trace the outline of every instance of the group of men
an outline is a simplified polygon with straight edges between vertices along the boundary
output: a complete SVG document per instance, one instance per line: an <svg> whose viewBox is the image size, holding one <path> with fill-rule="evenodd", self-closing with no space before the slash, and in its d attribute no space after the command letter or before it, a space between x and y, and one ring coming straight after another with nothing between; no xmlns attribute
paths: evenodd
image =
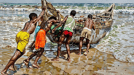
<svg viewBox="0 0 134 75"><path fill-rule="evenodd" d="M7 69L15 71L14 65L18 58L20 58L25 52L25 48L29 41L30 34L31 34L35 31L35 38L33 43L35 43L35 47L36 51L31 54L28 58L23 61L27 67L29 67L29 63L30 59L32 59L35 55L36 57L36 58L33 64L31 65L35 68L39 68L39 66L37 64L38 61L42 54L43 54L45 45L46 43L46 33L50 30L52 25L56 23L57 24L58 24L52 31L53 34L57 28L63 25L64 25L64 27L60 37L59 38L58 45L57 56L51 60L54 61L58 61L60 55L61 49L61 45L62 45L64 40L66 39L65 43L67 51L68 57L67 59L70 63L70 49L69 44L71 39L73 35L73 29L75 25L75 21L74 16L76 15L76 11L74 10L71 11L69 16L66 16L61 22L60 16L58 20L54 16L50 17L47 21L43 21L43 15L45 12L46 7L44 7L43 6L42 11L38 17L37 18L37 14L33 13L32 13L29 15L30 21L26 22L24 28L19 32L18 32L16 36L17 48L14 54L9 61L5 67L1 72L2 75L8 74L7 73ZM87 45L87 49L86 53L88 53L88 50L90 46L91 33L93 26L95 29L94 23L92 19L92 15L90 14L89 13L88 17L85 22L85 25L81 34L80 40L79 51L79 55L81 54L82 42L85 37L86 39ZM39 20L40 22L40 23L37 27L36 24ZM60 13L58 12L57 12L58 14Z"/></svg>

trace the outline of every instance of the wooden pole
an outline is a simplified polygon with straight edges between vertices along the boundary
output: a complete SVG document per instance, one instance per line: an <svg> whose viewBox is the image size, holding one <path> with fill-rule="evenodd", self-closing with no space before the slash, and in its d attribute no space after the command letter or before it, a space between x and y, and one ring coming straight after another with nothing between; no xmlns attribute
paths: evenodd
<svg viewBox="0 0 134 75"><path fill-rule="evenodd" d="M46 9L45 12L43 16L44 21L47 21L48 20L47 13L47 9L46 0L41 0L42 6L43 8L45 5Z"/></svg>

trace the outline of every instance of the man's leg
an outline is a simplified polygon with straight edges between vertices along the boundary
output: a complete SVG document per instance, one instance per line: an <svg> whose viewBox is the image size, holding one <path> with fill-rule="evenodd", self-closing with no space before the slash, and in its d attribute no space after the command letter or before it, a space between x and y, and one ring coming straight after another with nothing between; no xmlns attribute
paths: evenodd
<svg viewBox="0 0 134 75"><path fill-rule="evenodd" d="M81 50L84 38L85 37L80 37L79 49L79 54L77 55L81 55Z"/></svg>
<svg viewBox="0 0 134 75"><path fill-rule="evenodd" d="M13 63L9 68L9 70L15 71L15 68Z"/></svg>
<svg viewBox="0 0 134 75"><path fill-rule="evenodd" d="M73 36L69 36L67 39L65 44L66 46L68 56L67 59L70 63L71 60L70 59L70 49L69 44L72 37Z"/></svg>
<svg viewBox="0 0 134 75"><path fill-rule="evenodd" d="M43 53L44 52L44 48L40 48L40 51L39 51L35 60L32 66L35 68L39 68L39 65L38 67L37 63L39 59Z"/></svg>
<svg viewBox="0 0 134 75"><path fill-rule="evenodd" d="M28 49L29 47L32 51L35 47L35 41L34 41L29 45Z"/></svg>
<svg viewBox="0 0 134 75"><path fill-rule="evenodd" d="M87 49L86 50L86 54L84 55L87 55L90 45L89 41L91 40L87 39L86 38Z"/></svg>
<svg viewBox="0 0 134 75"><path fill-rule="evenodd" d="M63 42L65 38L64 34L63 32L59 40L58 45L57 55L56 58L52 59L52 61L57 61L59 58L60 53L61 49L62 42Z"/></svg>
<svg viewBox="0 0 134 75"><path fill-rule="evenodd" d="M28 58L23 61L27 67L28 69L29 65L29 61L40 52L38 51L36 51L32 53Z"/></svg>
<svg viewBox="0 0 134 75"><path fill-rule="evenodd" d="M1 73L2 75L6 74L8 68L12 65L15 66L13 64L15 63L17 59L21 57L23 55L20 51L16 50L16 51L9 61L5 68L3 68L5 69L1 71Z"/></svg>

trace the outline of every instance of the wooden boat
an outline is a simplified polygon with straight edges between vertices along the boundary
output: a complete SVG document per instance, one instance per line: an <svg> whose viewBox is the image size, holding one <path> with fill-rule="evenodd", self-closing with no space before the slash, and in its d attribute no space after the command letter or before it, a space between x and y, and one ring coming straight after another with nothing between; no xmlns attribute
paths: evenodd
<svg viewBox="0 0 134 75"><path fill-rule="evenodd" d="M113 17L114 13L113 12L115 6L113 3L108 9L101 13L94 15L93 16L93 20L95 24L95 30L92 30L91 40L90 42L91 44L95 44L99 42L101 38L103 38L110 29L112 25L113 21ZM74 28L73 36L71 40L70 44L79 44L79 41L82 29L83 29L84 23L85 22L77 22ZM57 17L56 9L52 6L53 5L45 0L42 0L42 5L45 5L46 6L48 10L45 12L48 14L47 12L50 11L50 12L53 16ZM55 34L52 34L50 31L49 33L48 31L47 36L51 42L56 43L58 43L58 38L55 38ZM64 16L60 14L61 18L64 18ZM86 40L85 39L83 43L86 44ZM49 16L45 14L45 17L46 15L48 19ZM84 19L84 18L85 17L81 18ZM78 20L80 19L75 19Z"/></svg>

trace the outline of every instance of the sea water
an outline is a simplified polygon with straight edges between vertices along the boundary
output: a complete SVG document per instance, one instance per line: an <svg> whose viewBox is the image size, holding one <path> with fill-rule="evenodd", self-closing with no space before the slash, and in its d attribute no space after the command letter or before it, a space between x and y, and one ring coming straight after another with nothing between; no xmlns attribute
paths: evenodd
<svg viewBox="0 0 134 75"><path fill-rule="evenodd" d="M110 53L117 59L121 61L130 62L134 62L134 39L133 41L134 35L134 15L132 14L125 14L133 12L134 3L121 3L123 4L116 3L116 10L114 10L114 21L110 32L108 32L106 36L96 45L92 45L92 47L94 47L99 50L105 52ZM3 48L9 47L16 48L17 43L16 45L15 38L16 34L22 29L27 21L29 21L29 17L28 19L29 14L34 12L38 14L38 16L41 11L24 11L0 10L0 42L0 47ZM95 14L97 13L94 11L99 11L98 13L102 12L104 10L112 4L110 3L53 3L53 5L59 9L63 8L61 7L66 7L69 9L62 9L67 11L62 13L65 17L65 15L69 15L69 12L73 9L80 11L76 16L78 16L82 15L86 16L90 13ZM0 6L3 7L8 7L20 5L29 5L33 6L35 5L39 6L41 5L36 3L34 4L25 4L16 3L1 3ZM55 52L57 50L57 46L52 46L51 50L52 50ZM34 34L32 34L30 38L30 41L28 45L33 41ZM47 46L48 45L46 45L45 49L48 50L51 48ZM124 14L119 13L119 12L124 11ZM98 9L96 8L99 7L104 7L100 9ZM83 7L85 7L83 11L81 11ZM75 46L76 49L78 49L78 46ZM67 50L64 48L62 48L62 50ZM48 54L45 55L49 55L49 51ZM120 8L121 7L121 9L117 9ZM75 48L70 48L73 49ZM119 5L120 7L118 7ZM50 42L49 40L48 42ZM92 12L93 11L95 12ZM118 14L117 12L118 11Z"/></svg>

